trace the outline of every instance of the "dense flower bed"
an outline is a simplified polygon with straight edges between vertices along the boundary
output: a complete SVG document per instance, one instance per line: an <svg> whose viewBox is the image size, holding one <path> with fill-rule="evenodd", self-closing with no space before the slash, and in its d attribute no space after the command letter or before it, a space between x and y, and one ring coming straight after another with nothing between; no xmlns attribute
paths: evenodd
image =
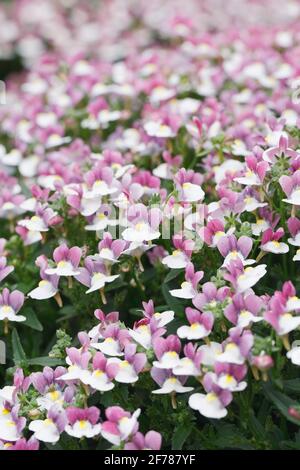
<svg viewBox="0 0 300 470"><path fill-rule="evenodd" d="M204 449L237 448L246 449L299 448L300 336L300 308L298 263L300 259L300 96L300 6L291 0L283 7L276 1L227 1L221 10L220 2L189 0L182 12L182 1L121 1L102 2L27 0L1 6L0 15L7 27L0 30L2 71L20 70L6 80L6 104L0 106L0 329L4 364L0 369L0 449L68 449Z"/></svg>

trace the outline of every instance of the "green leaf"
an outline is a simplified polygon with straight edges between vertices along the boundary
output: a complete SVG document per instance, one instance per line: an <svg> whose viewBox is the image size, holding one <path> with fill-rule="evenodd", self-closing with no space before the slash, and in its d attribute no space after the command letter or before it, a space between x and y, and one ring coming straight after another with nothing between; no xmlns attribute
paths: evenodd
<svg viewBox="0 0 300 470"><path fill-rule="evenodd" d="M300 379L291 379L283 381L283 386L286 391L288 391L296 393L300 393Z"/></svg>
<svg viewBox="0 0 300 470"><path fill-rule="evenodd" d="M278 391L273 387L271 383L267 384L264 384L263 387L266 395L269 399L276 407L286 419L300 426L300 421L294 418L290 415L288 411L290 407L294 407L299 404L286 395Z"/></svg>
<svg viewBox="0 0 300 470"><path fill-rule="evenodd" d="M169 273L167 275L164 280L165 283L167 283L179 276L180 273L183 273L184 270L182 269L171 269Z"/></svg>
<svg viewBox="0 0 300 470"><path fill-rule="evenodd" d="M43 331L43 326L38 319L33 309L32 308L28 308L23 312L25 317L26 317L26 322L25 320L24 324L33 329L39 331Z"/></svg>
<svg viewBox="0 0 300 470"><path fill-rule="evenodd" d="M23 361L26 361L26 355L21 343L21 341L17 331L15 327L12 332L12 341L13 357L15 364L17 364Z"/></svg>
<svg viewBox="0 0 300 470"><path fill-rule="evenodd" d="M52 367L60 365L64 365L65 363L64 361L58 358L53 358L46 356L44 357L38 357L30 359L27 361L29 365L33 365L46 366Z"/></svg>
<svg viewBox="0 0 300 470"><path fill-rule="evenodd" d="M186 441L192 431L192 427L185 423L180 425L176 428L172 438L172 450L181 450L185 441Z"/></svg>

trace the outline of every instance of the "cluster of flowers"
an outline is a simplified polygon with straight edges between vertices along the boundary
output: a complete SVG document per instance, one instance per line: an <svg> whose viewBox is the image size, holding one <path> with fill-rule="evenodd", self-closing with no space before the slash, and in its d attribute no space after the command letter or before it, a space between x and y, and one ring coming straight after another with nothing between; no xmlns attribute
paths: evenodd
<svg viewBox="0 0 300 470"><path fill-rule="evenodd" d="M0 390L0 446L9 449L39 449L39 442L57 443L64 433L77 439L101 437L121 449L161 449L162 436L156 432L139 433L139 409L131 413L117 406L108 407L102 420L98 406L89 406L89 398L112 391L116 384L134 384L145 374L151 375L154 395L167 394L176 409L176 394L185 394L187 406L208 418L224 418L235 393L245 390L249 377L266 380L275 363L274 352L283 351L283 359L300 366L300 346L289 344L300 325L300 303L288 265L300 260L300 189L299 104L294 95L294 82L299 73L300 43L299 27L291 21L288 28L270 27L245 28L195 34L194 22L188 17L173 16L163 35L169 46L139 36L129 4L122 13L127 19L120 31L114 22L106 24L113 33L106 38L105 51L119 38L121 44L131 43L127 56L115 63L116 55L87 59L96 42L106 34L90 26L89 8L81 2L69 2L79 8L65 31L76 29L83 52L67 56L68 40L54 53L37 54L21 87L13 79L7 83L7 106L0 108L2 144L0 148L0 218L12 235L0 240L0 319L7 335L12 322L26 322L26 316L19 313L24 303L54 298L60 308L69 301L67 291L82 283L88 294L98 293L97 325L78 334L79 346L66 349L66 367L48 368L25 376L22 369L16 369L13 386L7 385ZM132 285L136 286L142 271L153 268L165 276L168 296L184 308L186 319L170 308L154 307L155 292L143 304L139 320L126 326L120 313L104 309L108 298L113 299L114 286L128 274L128 262L137 274ZM14 270L9 247L16 234L24 249L34 254L41 280L35 288L24 293L8 284ZM25 25L41 20L30 13L35 10L53 19L45 32L46 39L57 37L59 11L52 2L44 2L48 9L36 8L35 2L23 1L19 13ZM162 30L160 18L152 18L155 2L140 2L141 31ZM282 262L285 282L273 285L272 263ZM9 30L25 54L33 43L24 44L14 37L14 23ZM29 395L36 405L25 416L24 407ZM288 2L292 21L299 13L294 2ZM76 13L88 13L79 29ZM122 43L121 38L125 28L133 32ZM191 12L198 11L196 2L190 2ZM112 12L120 4L114 0ZM168 12L173 2L166 2Z"/></svg>

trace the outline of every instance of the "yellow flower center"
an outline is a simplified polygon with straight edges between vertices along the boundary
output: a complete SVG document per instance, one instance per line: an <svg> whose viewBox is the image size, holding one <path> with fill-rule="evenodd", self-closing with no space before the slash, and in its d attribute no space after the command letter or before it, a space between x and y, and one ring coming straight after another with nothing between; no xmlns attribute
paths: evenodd
<svg viewBox="0 0 300 470"><path fill-rule="evenodd" d="M59 399L60 395L60 393L56 390L51 392L50 393L50 399L53 401L55 401Z"/></svg>
<svg viewBox="0 0 300 470"><path fill-rule="evenodd" d="M95 376L98 377L102 376L104 373L102 370L96 370L94 373Z"/></svg>
<svg viewBox="0 0 300 470"><path fill-rule="evenodd" d="M216 394L212 392L211 392L207 394L207 397L206 397L209 402L216 400L217 398Z"/></svg>
<svg viewBox="0 0 300 470"><path fill-rule="evenodd" d="M87 421L85 420L81 420L80 419L79 424L80 429L85 429L87 425Z"/></svg>

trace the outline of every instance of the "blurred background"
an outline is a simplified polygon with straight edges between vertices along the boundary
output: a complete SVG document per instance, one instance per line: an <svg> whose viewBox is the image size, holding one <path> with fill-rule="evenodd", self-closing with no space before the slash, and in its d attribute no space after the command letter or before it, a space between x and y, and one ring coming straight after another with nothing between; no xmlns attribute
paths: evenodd
<svg viewBox="0 0 300 470"><path fill-rule="evenodd" d="M178 40L201 41L205 44L205 33L215 31L217 35L221 31L228 30L233 36L235 31L252 35L265 28L267 35L270 28L282 27L299 21L300 13L300 2L295 0L224 0L171 0L25 0L5 1L0 0L0 79L4 79L13 72L19 72L23 69L30 69L46 54L55 54L65 58L80 53L91 59L99 58L110 63L138 53L147 47L166 47Z"/></svg>

